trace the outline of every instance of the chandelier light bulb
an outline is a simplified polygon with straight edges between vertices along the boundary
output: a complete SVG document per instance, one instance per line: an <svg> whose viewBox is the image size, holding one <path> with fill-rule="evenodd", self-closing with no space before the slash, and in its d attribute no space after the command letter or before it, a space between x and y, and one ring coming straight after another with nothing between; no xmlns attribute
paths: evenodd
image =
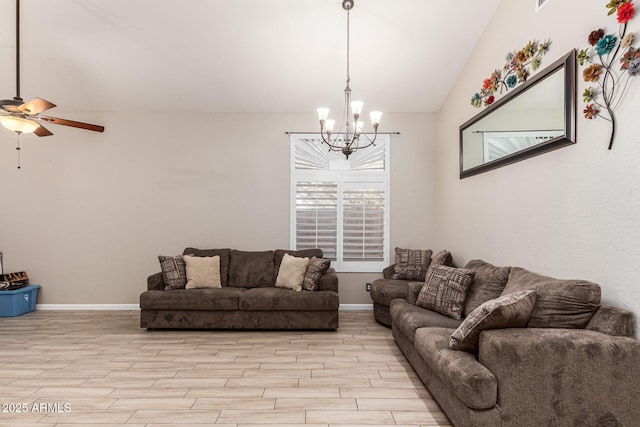
<svg viewBox="0 0 640 427"><path fill-rule="evenodd" d="M356 121L355 123L354 130L355 128L355 133L358 137L362 132L363 130L364 122L362 121Z"/></svg>
<svg viewBox="0 0 640 427"><path fill-rule="evenodd" d="M382 112L378 111L372 111L370 114L371 122L374 127L376 127L380 122L382 114Z"/></svg>
<svg viewBox="0 0 640 427"><path fill-rule="evenodd" d="M319 120L322 121L323 121L327 120L330 110L327 108L318 108L317 111Z"/></svg>
<svg viewBox="0 0 640 427"><path fill-rule="evenodd" d="M354 101L352 102L351 103L351 107L352 113L354 116L355 117L359 117L362 111L363 106L363 102L361 101Z"/></svg>
<svg viewBox="0 0 640 427"><path fill-rule="evenodd" d="M335 124L335 120L331 119L327 119L325 125L325 129L328 134L329 134L333 133L333 129Z"/></svg>

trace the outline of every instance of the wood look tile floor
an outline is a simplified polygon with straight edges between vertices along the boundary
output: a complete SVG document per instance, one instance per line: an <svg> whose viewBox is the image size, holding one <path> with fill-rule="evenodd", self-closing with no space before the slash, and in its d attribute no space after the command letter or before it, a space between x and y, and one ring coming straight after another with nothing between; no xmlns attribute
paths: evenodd
<svg viewBox="0 0 640 427"><path fill-rule="evenodd" d="M319 427L392 426L418 427L451 425L395 345L390 330L376 323L370 311L340 311L340 328L336 331L151 331L139 328L139 311L37 311L13 318L0 318L0 427L25 426L87 427L98 426L156 427L214 425L218 427L311 426Z"/></svg>

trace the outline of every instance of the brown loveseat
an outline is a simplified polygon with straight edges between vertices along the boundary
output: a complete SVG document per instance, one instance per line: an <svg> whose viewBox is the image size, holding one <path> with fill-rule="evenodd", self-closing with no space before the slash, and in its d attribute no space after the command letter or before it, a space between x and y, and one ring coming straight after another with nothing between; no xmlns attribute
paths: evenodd
<svg viewBox="0 0 640 427"><path fill-rule="evenodd" d="M197 289L180 289L166 290L162 273L157 273L148 277L147 290L140 295L140 305L141 311L140 324L142 328L155 329L174 328L255 329L337 329L339 301L337 275L331 267L320 279L316 291L297 291L274 287L284 253L298 257L322 257L322 250L316 249L298 251L282 250L251 252L228 249L201 250L188 247L183 253L198 256L220 256L220 270L221 288Z"/></svg>
<svg viewBox="0 0 640 427"><path fill-rule="evenodd" d="M463 320L457 320L416 305L424 282L409 283L406 289L406 298L393 299L390 304L390 315L394 340L427 388L456 427L528 426L636 426L640 419L640 406L637 401L637 391L640 387L640 341L635 339L633 314L629 311L600 303L600 286L592 282L577 280L558 280L515 267L497 267L480 260L473 260L465 268L476 273L464 303ZM451 350L452 335L464 320L464 316L471 317L499 297L530 294L533 290L536 302L524 321L525 327L487 329L480 332L476 351Z"/></svg>

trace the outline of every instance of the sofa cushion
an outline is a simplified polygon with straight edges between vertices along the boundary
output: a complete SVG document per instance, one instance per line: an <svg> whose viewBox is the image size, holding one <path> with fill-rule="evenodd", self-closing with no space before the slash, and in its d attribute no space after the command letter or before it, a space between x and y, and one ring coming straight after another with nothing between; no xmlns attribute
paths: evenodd
<svg viewBox="0 0 640 427"><path fill-rule="evenodd" d="M188 247L183 251L183 255L190 255L202 257L212 257L216 255L220 257L220 272L221 284L223 287L228 285L228 273L230 258L230 253L231 249L226 248L222 249L199 249Z"/></svg>
<svg viewBox="0 0 640 427"><path fill-rule="evenodd" d="M477 352L479 343L479 336L482 330L512 328L523 328L527 325L535 303L535 291L529 290L511 293L486 302L482 304L465 318L462 323L450 337L450 349L472 352Z"/></svg>
<svg viewBox="0 0 640 427"><path fill-rule="evenodd" d="M479 306L485 302L499 297L502 293L507 283L511 267L497 267L482 260L470 260L464 268L475 271L476 273L472 284L469 289L463 312L463 316L467 316Z"/></svg>
<svg viewBox="0 0 640 427"><path fill-rule="evenodd" d="M140 296L140 308L144 310L148 309L153 310L200 310L209 311L213 310L224 311L238 310L239 304L239 295L247 291L245 289L233 288L228 288L186 289L179 289L170 291L155 290L143 292Z"/></svg>
<svg viewBox="0 0 640 427"><path fill-rule="evenodd" d="M329 269L331 260L329 259L321 258L313 256L309 261L306 269L302 286L303 290L313 291L317 289L319 282L321 278L327 271Z"/></svg>
<svg viewBox="0 0 640 427"><path fill-rule="evenodd" d="M424 327L438 327L449 328L454 330L460 325L461 321L450 318L441 314L412 305L403 299L393 299L390 305L390 315L392 323L392 327L401 330L413 343L414 335L417 329Z"/></svg>
<svg viewBox="0 0 640 427"><path fill-rule="evenodd" d="M470 353L449 349L449 338L453 330L446 328L420 328L415 332L414 344L418 353L433 372L448 386L452 393L468 407L478 410L493 408L497 402L497 381L494 375Z"/></svg>
<svg viewBox="0 0 640 427"><path fill-rule="evenodd" d="M408 280L413 280L424 281L425 279L426 272L431 260L432 250L418 250L404 249L396 247L395 250L395 256L394 273L391 279Z"/></svg>
<svg viewBox="0 0 640 427"><path fill-rule="evenodd" d="M274 251L261 251L251 252L247 251L231 250L229 267L228 286L249 288L260 287L274 287Z"/></svg>
<svg viewBox="0 0 640 427"><path fill-rule="evenodd" d="M531 289L536 291L536 303L527 327L542 328L584 328L600 305L601 291L599 284L584 280L562 280L540 275L519 267L512 267L508 282L503 292L503 296L518 291Z"/></svg>
<svg viewBox="0 0 640 427"><path fill-rule="evenodd" d="M182 289L185 287L187 280L185 263L183 258L180 254L179 256L158 256L161 268L164 285L164 290Z"/></svg>
<svg viewBox="0 0 640 427"><path fill-rule="evenodd" d="M247 311L271 311L280 310L303 311L314 311L337 310L339 306L339 297L337 293L330 291L317 291L311 292L307 291L293 292L287 289L271 287L267 288L259 288L249 289L245 292L241 294L239 301L239 309Z"/></svg>
<svg viewBox="0 0 640 427"><path fill-rule="evenodd" d="M305 257L309 258L314 257L323 258L323 253L322 249L316 248L311 249L295 250L290 250L278 249L274 251L274 277L277 277L279 270L284 254L288 254L292 256L299 257Z"/></svg>
<svg viewBox="0 0 640 427"><path fill-rule="evenodd" d="M408 282L404 280L384 279L377 279L371 283L370 295L373 301L379 304L389 306L392 300L396 298L400 298L405 299L407 295L407 290Z"/></svg>
<svg viewBox="0 0 640 427"><path fill-rule="evenodd" d="M285 253L277 275L275 287L284 288L301 292L306 270L309 262L309 257L296 257Z"/></svg>
<svg viewBox="0 0 640 427"><path fill-rule="evenodd" d="M419 306L440 313L457 320L461 319L463 309L468 289L474 278L475 272L471 270L455 268L441 265L434 268L431 272L418 296L416 303Z"/></svg>
<svg viewBox="0 0 640 427"><path fill-rule="evenodd" d="M220 271L220 257L216 255L212 257L199 257L188 255L184 255L183 258L186 265L187 282L185 288L187 289L210 288L221 288Z"/></svg>

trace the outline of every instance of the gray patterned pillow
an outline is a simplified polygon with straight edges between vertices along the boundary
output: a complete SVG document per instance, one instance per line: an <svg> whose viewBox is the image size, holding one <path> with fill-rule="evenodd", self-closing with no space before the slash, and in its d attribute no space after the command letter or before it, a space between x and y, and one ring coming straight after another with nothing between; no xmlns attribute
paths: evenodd
<svg viewBox="0 0 640 427"><path fill-rule="evenodd" d="M534 307L537 293L533 290L515 292L486 302L482 304L466 317L462 323L450 337L450 349L459 350L470 352L474 352L478 350L480 334L483 330L526 327Z"/></svg>
<svg viewBox="0 0 640 427"><path fill-rule="evenodd" d="M416 305L439 313L457 320L461 319L462 311L468 290L474 278L475 272L470 270L440 265L432 269L430 275L421 290L417 300Z"/></svg>
<svg viewBox="0 0 640 427"><path fill-rule="evenodd" d="M303 290L312 291L316 290L319 281L322 276L328 269L330 265L330 260L328 259L319 258L314 256L310 260L307 266L302 286Z"/></svg>
<svg viewBox="0 0 640 427"><path fill-rule="evenodd" d="M183 256L179 255L180 256L158 256L165 285L165 290L184 289L187 282L186 268Z"/></svg>
<svg viewBox="0 0 640 427"><path fill-rule="evenodd" d="M395 259L394 272L392 279L424 281L427 269L431 261L432 250L418 250L404 249L396 247L395 250Z"/></svg>

